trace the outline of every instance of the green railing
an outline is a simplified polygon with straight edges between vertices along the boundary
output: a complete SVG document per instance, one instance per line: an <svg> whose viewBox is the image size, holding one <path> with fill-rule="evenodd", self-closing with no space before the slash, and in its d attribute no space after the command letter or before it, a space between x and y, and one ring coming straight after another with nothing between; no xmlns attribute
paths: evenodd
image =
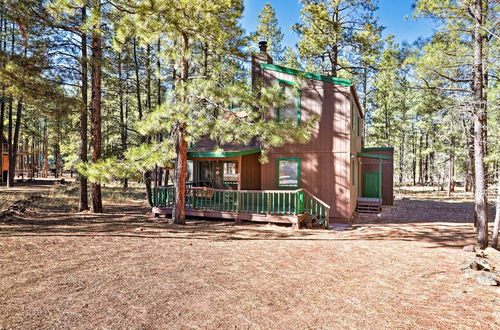
<svg viewBox="0 0 500 330"><path fill-rule="evenodd" d="M324 227L328 227L329 211L330 207L303 189L293 190L242 190L216 189L201 187L186 187L186 209L228 212L279 215L298 215L306 213L315 221L322 224ZM173 207L174 197L174 188L170 186L153 188L153 206L170 208Z"/></svg>

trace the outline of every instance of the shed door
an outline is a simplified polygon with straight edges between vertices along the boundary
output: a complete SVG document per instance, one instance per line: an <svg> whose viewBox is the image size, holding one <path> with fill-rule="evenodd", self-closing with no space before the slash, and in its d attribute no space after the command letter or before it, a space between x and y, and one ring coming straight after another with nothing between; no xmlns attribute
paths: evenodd
<svg viewBox="0 0 500 330"><path fill-rule="evenodd" d="M380 194L379 179L379 173L377 172L365 172L363 178L363 197L375 198L379 198Z"/></svg>

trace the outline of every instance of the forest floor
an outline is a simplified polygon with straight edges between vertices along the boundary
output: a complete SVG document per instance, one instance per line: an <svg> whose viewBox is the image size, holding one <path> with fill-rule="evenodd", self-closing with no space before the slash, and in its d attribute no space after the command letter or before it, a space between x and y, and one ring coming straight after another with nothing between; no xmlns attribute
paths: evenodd
<svg viewBox="0 0 500 330"><path fill-rule="evenodd" d="M179 226L148 216L141 191L133 187L125 193L119 188L104 188L105 214L77 213L77 190L71 186L67 188L29 190L18 194L41 194L46 197L37 200L23 213L0 219L0 328L212 328L388 328L409 329L436 328L485 329L500 328L500 288L480 286L474 279L466 278L460 268L470 255L462 250L462 246L474 243L471 199L442 197L432 192L405 192L397 198L394 206L385 208L381 216L359 216L346 230L293 230L288 227L250 223L239 225L226 221L189 220L186 226ZM0 187L0 201L10 195L5 187Z"/></svg>

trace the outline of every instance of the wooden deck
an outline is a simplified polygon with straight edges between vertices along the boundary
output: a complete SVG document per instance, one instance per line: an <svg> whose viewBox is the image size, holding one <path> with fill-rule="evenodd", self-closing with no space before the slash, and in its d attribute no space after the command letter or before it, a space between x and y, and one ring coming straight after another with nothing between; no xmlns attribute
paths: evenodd
<svg viewBox="0 0 500 330"><path fill-rule="evenodd" d="M186 209L186 216L192 216L219 219L232 219L236 222L245 221L250 221L270 223L275 223L292 224L295 228L298 224L299 216L293 215L283 215L261 214L246 213L234 212L229 212L208 210L204 210ZM153 207L152 211L155 216L164 215L172 215L172 208L166 207Z"/></svg>
<svg viewBox="0 0 500 330"><path fill-rule="evenodd" d="M250 221L291 224L297 228L302 220L312 224L316 223L328 229L330 206L313 196L304 189L290 190L238 190L216 189L204 187L187 187L186 196L186 216L193 216L220 219L233 219L237 221ZM155 216L172 214L174 191L172 186L154 188L152 192L153 200L153 207L152 212Z"/></svg>

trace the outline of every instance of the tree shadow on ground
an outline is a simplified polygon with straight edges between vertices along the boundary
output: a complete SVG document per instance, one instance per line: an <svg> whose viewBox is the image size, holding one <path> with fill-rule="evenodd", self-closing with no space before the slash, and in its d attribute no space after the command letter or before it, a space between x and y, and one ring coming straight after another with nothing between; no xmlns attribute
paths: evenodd
<svg viewBox="0 0 500 330"><path fill-rule="evenodd" d="M40 236L45 237L116 237L146 239L188 239L221 241L222 240L285 240L296 241L305 240L328 241L393 241L430 243L429 248L445 247L458 248L474 242L474 229L471 223L460 221L459 213L471 205L462 205L431 201L398 201L389 214L383 214L382 223L364 222L357 222L347 230L341 231L311 230L293 230L289 227L256 223L245 223L236 226L233 221L228 221L197 219L188 219L187 225L177 225L168 223L167 219L153 217L147 214L151 210L142 203L115 204L107 205L105 214L99 214L68 212L63 198L61 203L47 204L41 201L23 213L0 219L0 237ZM418 213L411 211L415 206L421 209ZM429 215L425 210L431 210Z"/></svg>
<svg viewBox="0 0 500 330"><path fill-rule="evenodd" d="M358 214L354 221L355 224L381 223L388 224L432 223L454 223L473 224L473 211L474 207L472 202L464 201L457 202L455 201L438 201L426 199L422 200L404 198L396 201L393 206L384 206L383 211L380 215L368 214ZM491 220L494 216L494 207L490 207L489 214Z"/></svg>

